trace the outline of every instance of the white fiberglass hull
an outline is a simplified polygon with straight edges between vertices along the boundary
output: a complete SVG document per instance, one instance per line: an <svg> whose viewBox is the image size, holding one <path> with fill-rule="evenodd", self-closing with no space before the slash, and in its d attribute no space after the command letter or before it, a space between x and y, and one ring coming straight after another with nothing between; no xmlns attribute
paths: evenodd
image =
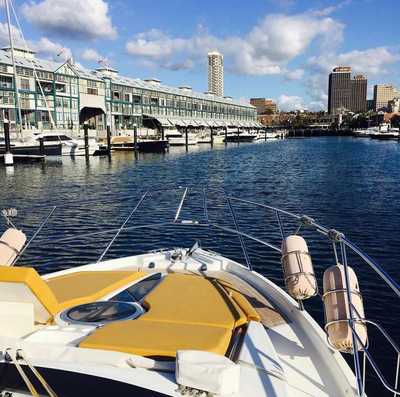
<svg viewBox="0 0 400 397"><path fill-rule="evenodd" d="M170 146L185 146L186 144L186 138L184 137L169 137L168 140ZM197 145L197 139L192 137L188 137L187 145Z"/></svg>
<svg viewBox="0 0 400 397"><path fill-rule="evenodd" d="M87 272L113 270L177 273L181 272L199 274L200 270L211 277L232 282L259 302L268 301L275 307L274 311L279 313L278 322L270 319L271 312L259 305L259 310L270 313L261 317L267 339L273 346L261 345L250 351L251 361L244 364L238 363L241 367L239 383L240 388L235 397L263 397L278 396L301 397L356 396L355 381L354 375L340 353L334 351L328 346L325 333L306 311L299 310L298 303L288 296L283 290L266 278L229 259L208 251L198 249L185 259L185 250L181 250L183 257L179 260L171 260L173 251L163 251L125 258L115 259L70 269L43 276L47 280L57 276L61 276L83 271ZM29 337L21 339L0 336L0 350L11 349L21 349L29 359L31 365L41 369L48 383L58 390L60 396L78 396L92 394L98 396L112 395L105 387L111 382L114 392L118 389L118 396L138 395L149 396L181 396L175 377L174 366L165 371L151 370L135 367L129 364L131 355L127 353L79 348L74 340L80 340L93 330L89 327L78 328L56 320L57 324L43 327ZM260 368L265 360L265 353L273 350L283 370L282 376L275 377ZM0 360L0 366L11 366L3 356ZM64 388L73 391L62 393L59 387L60 381ZM88 393L88 386L93 387Z"/></svg>

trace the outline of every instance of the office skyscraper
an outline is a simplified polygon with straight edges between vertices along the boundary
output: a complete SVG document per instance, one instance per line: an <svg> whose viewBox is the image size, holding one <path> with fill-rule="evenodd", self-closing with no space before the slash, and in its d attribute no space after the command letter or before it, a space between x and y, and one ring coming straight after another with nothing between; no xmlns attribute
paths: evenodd
<svg viewBox="0 0 400 397"><path fill-rule="evenodd" d="M351 67L335 67L332 73L330 73L329 78L328 101L328 112L331 114L338 114L345 110L355 112L363 112L367 110L367 79L362 75L358 75L351 79Z"/></svg>
<svg viewBox="0 0 400 397"><path fill-rule="evenodd" d="M367 79L362 75L356 75L351 81L352 88L351 97L351 101L350 110L356 113L361 112L366 112L368 107L367 102Z"/></svg>
<svg viewBox="0 0 400 397"><path fill-rule="evenodd" d="M208 53L208 91L214 95L222 97L224 93L224 80L223 59L223 55L218 52L215 51Z"/></svg>
<svg viewBox="0 0 400 397"><path fill-rule="evenodd" d="M374 109L375 111L384 110L388 110L388 106L390 101L394 99L395 97L400 96L400 92L399 94L396 89L393 85L384 84L374 85Z"/></svg>

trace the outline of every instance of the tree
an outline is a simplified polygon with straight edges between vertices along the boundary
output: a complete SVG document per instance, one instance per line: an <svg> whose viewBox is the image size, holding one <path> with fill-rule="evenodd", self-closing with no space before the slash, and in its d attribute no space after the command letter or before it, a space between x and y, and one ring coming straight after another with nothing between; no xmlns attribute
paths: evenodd
<svg viewBox="0 0 400 397"><path fill-rule="evenodd" d="M400 115L396 114L398 115L394 115L391 119L391 126L394 128L400 128Z"/></svg>

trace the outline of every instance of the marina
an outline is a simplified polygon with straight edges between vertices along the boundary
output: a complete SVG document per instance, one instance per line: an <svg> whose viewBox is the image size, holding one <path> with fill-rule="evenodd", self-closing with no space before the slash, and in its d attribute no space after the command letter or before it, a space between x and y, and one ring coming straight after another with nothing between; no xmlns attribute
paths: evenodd
<svg viewBox="0 0 400 397"><path fill-rule="evenodd" d="M268 2L253 0L248 3L213 2L137 2L106 0L76 1L54 0L4 0L1 8L0 89L0 397L132 397L400 397L400 273L399 269L400 203L400 102L398 49L386 40L394 36L395 13L385 13L385 23L372 35L363 21L376 18L378 10L393 10L392 0L384 0L380 6L350 2Z"/></svg>
<svg viewBox="0 0 400 397"><path fill-rule="evenodd" d="M16 167L13 175L1 174L4 187L1 194L0 202L10 202L10 197L19 211L19 225L30 237L54 205L57 209L21 259L20 266L34 264L40 274L64 270L96 261L112 236L91 234L102 224L104 230L123 224L133 207L143 180L148 181L149 189L156 189L147 205L140 206L134 217L127 222L115 242L108 251L104 260L136 255L159 248L190 247L199 239L202 249L214 251L239 263L246 263L237 235L229 236L222 229L218 238L208 229L169 225L165 229L147 228L139 235L131 227L155 222L167 222L175 213L184 190L165 191L166 187L182 185L194 179L201 185L208 185L211 200L207 206L210 219L229 229L234 229L234 224L221 216L228 208L214 196L221 189L243 198L268 203L312 216L342 231L384 267L395 278L399 276L393 260L397 255L393 238L398 232L398 223L394 216L389 224L386 214L396 212L399 193L396 182L398 143L332 137L309 140L271 140L261 144L244 143L214 146L213 151L199 144L187 153L185 147L172 147L166 154L142 153L136 157L133 152L116 152L110 160L106 157L93 158L88 168L84 158L71 159L67 157L47 161L43 169L36 166ZM382 289L376 294L375 284L379 282L373 274L359 265L359 261L351 256L349 260L356 270L364 300L366 317L375 320L391 333L391 337L398 338L397 330L393 325L397 313L394 305L391 319L384 313L389 310L391 291ZM268 226L270 216L246 210L239 202L235 202L237 220L242 232L262 239L269 237L278 244L280 233L277 224ZM254 269L285 289L278 257L272 251L244 237L249 258ZM202 197L197 186L190 186L179 217L184 221L191 219L200 220L203 216ZM329 245L308 235L307 228L303 237L307 239L317 275L333 262L326 250ZM392 356L392 349L383 342L378 350L371 346L374 357L387 374L392 373L396 365L388 358ZM324 320L321 300L316 297L305 302L305 307L323 326ZM380 203L379 194L374 187L377 180L382 180L381 163L387 164L386 176L382 184L387 202L383 208ZM280 167L289 152L297 163L297 173ZM366 382L372 396L378 389L383 396L381 385L370 375ZM364 167L372 156L376 160L369 167L369 179L363 178ZM108 178L113 175L108 195L103 195L104 178ZM85 237L57 243L54 234L62 240L75 234ZM29 182L23 196L16 186L22 186L28 177ZM352 196L353 206L344 205L343 196ZM372 214L366 226L362 219L365 212ZM158 181L162 174L164 187L157 193ZM352 356L344 354L349 364L353 365ZM298 199L302 201L301 210L294 206ZM336 172L331 175L329 171L334 163ZM377 226L381 230L378 238L374 233ZM308 167L310 161L316 165L312 168ZM321 156L331 160L323 162ZM290 222L282 214L284 222ZM249 167L258 171L252 173ZM346 175L345 181L339 175Z"/></svg>

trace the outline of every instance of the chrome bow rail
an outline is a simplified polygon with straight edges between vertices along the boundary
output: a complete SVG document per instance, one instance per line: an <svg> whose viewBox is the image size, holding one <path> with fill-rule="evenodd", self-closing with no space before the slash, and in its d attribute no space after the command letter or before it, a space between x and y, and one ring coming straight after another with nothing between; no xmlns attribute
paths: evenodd
<svg viewBox="0 0 400 397"><path fill-rule="evenodd" d="M280 247L274 244L242 231L240 227L235 207L238 203L245 205L261 208L272 213L276 219L281 239L291 234L298 234L303 229L313 230L324 237L332 245L335 262L344 265L346 287L349 283L348 258L348 250L363 260L394 292L400 299L400 285L374 260L338 231L334 229L329 229L319 224L312 218L306 215L299 215L268 205L228 195L222 190L193 187L180 187L178 188L163 189L144 192L132 210L119 228L113 228L91 233L90 236L109 234L113 233L113 237L99 257L98 262L103 259L121 232L166 226L176 226L212 228L232 234L238 237L247 267L252 271L253 268L246 244L246 240L251 240L269 248L277 253L281 253ZM372 356L369 346L364 346L355 330L356 319L360 321L350 300L350 291L346 288L347 293L348 312L350 313L349 324L352 330L354 367L359 397L365 396L366 362L367 359L384 388L395 396L400 396L399 381L400 355L400 348L384 328L375 322L368 319L362 319L363 322L375 328L392 347L397 356L395 379L393 386L385 377L381 369ZM145 200L168 191L182 191L174 217L170 221L162 222L147 223L142 225L126 226L128 222L143 204ZM210 196L216 194L226 202L235 228L222 225L211 221L209 215L208 201ZM181 214L190 191L202 195L202 206L203 220L193 219L182 219ZM27 244L30 245L54 212L57 207L53 207ZM296 225L295 229L289 233L283 217L289 217ZM89 236L89 234L63 238L54 240L54 242L64 242ZM19 260L26 247L16 259ZM299 301L299 308L302 309L302 303ZM354 347L359 346L359 351Z"/></svg>

